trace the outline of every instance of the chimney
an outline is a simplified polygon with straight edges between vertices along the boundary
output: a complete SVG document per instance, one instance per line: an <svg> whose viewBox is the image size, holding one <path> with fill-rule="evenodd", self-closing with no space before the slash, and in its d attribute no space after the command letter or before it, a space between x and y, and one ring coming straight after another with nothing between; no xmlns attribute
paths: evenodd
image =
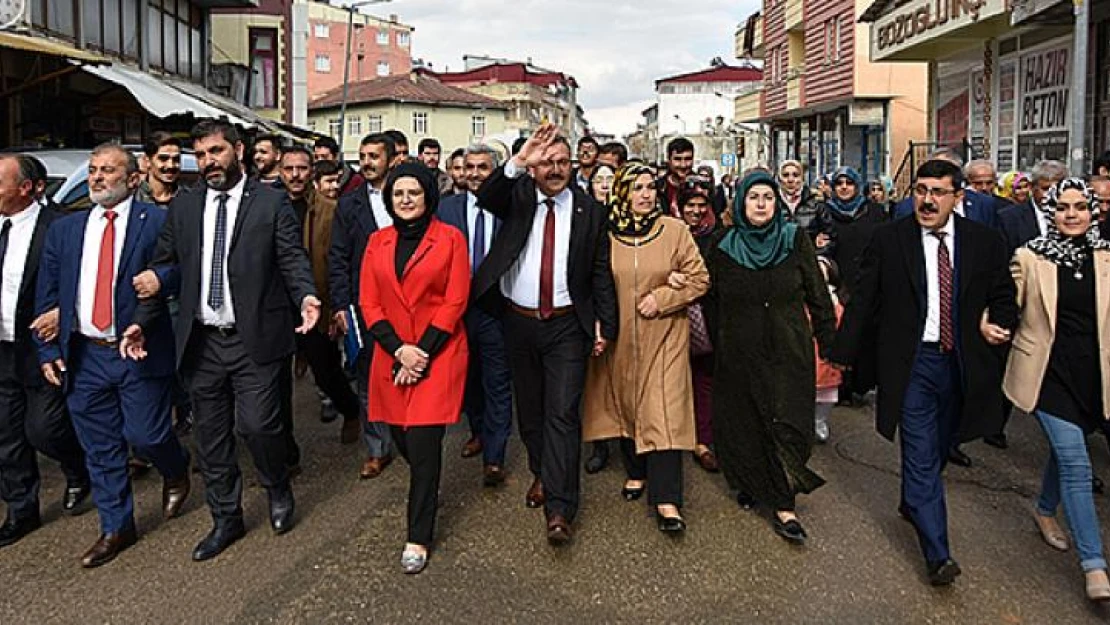
<svg viewBox="0 0 1110 625"><path fill-rule="evenodd" d="M410 82L414 83L412 84L417 84L419 74L415 69L409 72L409 76Z"/></svg>
<svg viewBox="0 0 1110 625"><path fill-rule="evenodd" d="M389 17L389 22L393 23L397 23L398 21L398 15L396 14L390 14Z"/></svg>

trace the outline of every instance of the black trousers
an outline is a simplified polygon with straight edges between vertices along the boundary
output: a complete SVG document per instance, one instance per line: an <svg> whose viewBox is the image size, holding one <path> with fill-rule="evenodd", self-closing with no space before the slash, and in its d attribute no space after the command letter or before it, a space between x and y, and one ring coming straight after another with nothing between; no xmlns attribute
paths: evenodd
<svg viewBox="0 0 1110 625"><path fill-rule="evenodd" d="M294 425L293 388L294 384L293 371L293 359L290 357L281 359L282 366L278 376L278 386L280 398L280 414L286 448L286 462L289 467L299 465L301 461L301 454L299 446L295 440Z"/></svg>
<svg viewBox="0 0 1110 625"><path fill-rule="evenodd" d="M252 361L237 333L226 337L215 330L197 325L181 367L193 402L198 464L206 484L206 500L216 522L241 516L242 478L237 459L235 434L243 438L259 473L261 484L269 490L286 490L289 486L290 437L283 419L282 376L291 376L288 358L262 364Z"/></svg>
<svg viewBox="0 0 1110 625"><path fill-rule="evenodd" d="M0 342L0 497L7 505L8 517L14 519L37 517L39 513L40 476L36 456L36 450L59 462L68 484L86 484L89 480L84 453L77 438L60 389L48 384L36 373L36 384L30 385L19 377L15 365L18 355L12 342Z"/></svg>
<svg viewBox="0 0 1110 625"><path fill-rule="evenodd" d="M520 433L528 454L529 470L542 480L546 499L545 510L547 516L560 515L570 521L576 515L579 502L580 478L581 402L592 338L583 331L574 313L544 321L508 311L504 319L508 355L517 407Z"/></svg>
<svg viewBox="0 0 1110 625"><path fill-rule="evenodd" d="M348 382L346 373L343 368L338 344L318 329L314 328L306 334L296 336L298 349L306 359L312 372L316 386L333 401L336 409L346 420L359 419L361 411L358 398Z"/></svg>
<svg viewBox="0 0 1110 625"><path fill-rule="evenodd" d="M628 480L647 481L648 505L656 506L669 504L681 507L683 503L683 475L682 452L677 450L656 451L637 455L635 440L626 438L619 439L621 452Z"/></svg>
<svg viewBox="0 0 1110 625"><path fill-rule="evenodd" d="M424 426L405 428L390 425L392 439L399 452L410 466L410 479L407 509L407 542L428 547L433 543L442 463L442 449L446 426Z"/></svg>

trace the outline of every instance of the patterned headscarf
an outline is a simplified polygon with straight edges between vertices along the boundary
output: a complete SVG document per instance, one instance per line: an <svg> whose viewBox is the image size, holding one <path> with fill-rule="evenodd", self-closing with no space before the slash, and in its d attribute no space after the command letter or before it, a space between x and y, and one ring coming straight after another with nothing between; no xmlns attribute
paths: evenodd
<svg viewBox="0 0 1110 625"><path fill-rule="evenodd" d="M1012 199L1017 187L1024 181L1029 179L1024 173L1016 171L1011 171L1004 175L1001 180L998 187L998 195L1007 199Z"/></svg>
<svg viewBox="0 0 1110 625"><path fill-rule="evenodd" d="M1047 193L1044 200L1038 208L1046 217L1047 225L1046 234L1029 242L1024 246L1055 264L1072 269L1079 269L1093 250L1110 250L1110 242L1101 238L1097 220L1099 209L1092 190L1082 178L1068 178L1054 185ZM1091 210L1091 224L1083 237L1072 238L1064 236L1058 229L1055 222L1055 217L1058 199L1062 193L1069 190L1077 190L1082 193Z"/></svg>
<svg viewBox="0 0 1110 625"><path fill-rule="evenodd" d="M663 214L663 209L657 197L656 205L649 214L637 214L632 208L634 186L637 179L644 174L654 177L653 170L641 162L633 161L622 166L618 171L609 195L607 206L609 210L609 228L614 234L633 237L646 235L652 228L659 216Z"/></svg>

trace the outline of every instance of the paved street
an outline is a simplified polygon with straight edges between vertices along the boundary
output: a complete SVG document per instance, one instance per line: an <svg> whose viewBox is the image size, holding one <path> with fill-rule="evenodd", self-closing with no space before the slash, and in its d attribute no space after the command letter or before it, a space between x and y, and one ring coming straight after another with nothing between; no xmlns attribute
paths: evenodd
<svg viewBox="0 0 1110 625"><path fill-rule="evenodd" d="M356 478L362 450L338 445L338 425L317 422L314 393L300 392L299 437L305 452L304 474L296 482L299 524L289 536L273 537L265 519L265 492L254 487L245 494L249 536L213 562L194 564L188 554L210 524L200 491L194 494L183 517L164 524L157 513L161 482L153 473L137 482L141 542L114 562L98 570L82 571L77 558L97 535L95 512L76 518L59 518L60 475L55 467L46 468L46 527L0 553L0 623L211 623L480 622L1025 623L1081 623L1106 621L1108 613L1087 604L1074 552L1057 553L1042 543L1029 516L1045 446L1029 418L1017 418L1011 429L1012 448L1004 452L978 444L967 446L977 467L948 470L952 547L966 573L952 589L935 590L926 585L913 532L895 513L898 491L895 448L876 436L864 410L836 410L832 444L818 449L815 466L830 484L801 502L800 513L812 538L805 548L793 548L774 535L764 517L738 509L720 477L708 475L687 461L687 536L676 541L658 533L644 503L626 503L618 497L622 474L616 464L598 476L583 476L584 500L573 547L556 552L543 541L541 513L522 506L528 480L521 445L514 439L508 485L495 491L480 486L480 461L457 456L465 433L457 427L448 440L437 546L427 572L412 578L400 573L407 473L404 463L395 463L380 480L363 482ZM1095 466L1108 478L1106 446L1097 440ZM1107 498L1097 498L1103 520L1110 517Z"/></svg>

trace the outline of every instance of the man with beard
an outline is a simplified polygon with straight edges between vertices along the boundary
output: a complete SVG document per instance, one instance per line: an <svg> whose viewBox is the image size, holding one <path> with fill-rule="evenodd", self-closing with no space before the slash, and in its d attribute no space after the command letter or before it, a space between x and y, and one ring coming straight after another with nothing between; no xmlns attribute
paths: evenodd
<svg viewBox="0 0 1110 625"><path fill-rule="evenodd" d="M182 145L180 140L169 133L155 130L144 145L144 151L149 163L147 175L142 181L135 195L135 201L166 207L179 191L178 182L181 171L181 155Z"/></svg>
<svg viewBox="0 0 1110 625"><path fill-rule="evenodd" d="M159 303L160 315L146 330L155 355L142 362L128 362L118 349L122 331L138 317L139 302L130 279L141 272L154 253L160 231L167 218L166 210L131 199L140 179L135 155L116 144L104 144L94 150L89 162L89 196L94 208L65 216L50 225L37 286L36 308L39 314L55 309L59 310L59 333L54 341L39 343L39 359L44 379L64 392L74 426L86 454L94 500L99 511L101 535L80 561L85 569L104 565L137 541L133 497L127 466L128 446L153 463L163 476L162 515L167 519L178 516L190 491L188 455L173 432L170 414L174 368L172 328L163 304ZM167 283L176 283L176 271L166 274Z"/></svg>
<svg viewBox="0 0 1110 625"><path fill-rule="evenodd" d="M468 190L467 178L465 164L465 148L458 148L450 155L448 163L448 173L452 179L453 185L452 194L466 194Z"/></svg>
<svg viewBox="0 0 1110 625"><path fill-rule="evenodd" d="M525 498L527 507L545 507L547 540L553 545L565 545L572 537L571 525L579 507L580 408L588 359L604 352L608 342L616 338L618 320L614 282L610 266L610 244L606 211L571 181L571 146L553 124L544 124L530 137L509 163L493 172L476 194L478 204L502 220L502 227L472 282L472 301L492 315L503 315L507 351L517 402L520 430L535 479Z"/></svg>
<svg viewBox="0 0 1110 625"><path fill-rule="evenodd" d="M590 195L590 180L593 174L595 168L598 163L599 143L593 137L585 136L579 140L577 145L578 167L574 173L574 178L577 185L585 192Z"/></svg>
<svg viewBox="0 0 1110 625"><path fill-rule="evenodd" d="M453 194L453 181L447 173L440 169L440 163L442 151L442 147L439 141L433 138L425 138L420 141L418 145L418 156L420 161L433 172L436 178L438 189L442 198Z"/></svg>
<svg viewBox="0 0 1110 625"><path fill-rule="evenodd" d="M510 387L510 373L506 357L503 322L472 304L464 317L470 353L467 384L463 407L470 424L471 436L464 446L462 456L466 458L482 453L484 462L484 485L493 487L504 483L505 448L511 431L512 401ZM471 260L471 274L476 273L484 261L501 226L501 222L481 206L474 195L498 165L498 154L486 144L468 147L464 156L469 192L448 198L441 203L438 213L439 219L458 229L466 236Z"/></svg>
<svg viewBox="0 0 1110 625"><path fill-rule="evenodd" d="M37 350L33 338L34 289L48 227L60 214L34 200L34 165L28 156L0 155L0 282L3 286L0 296L0 477L0 497L7 506L6 518L0 528L0 547L11 545L41 526L39 503L40 479L36 450L59 462L66 478L61 510L68 515L79 515L90 492L89 474L60 389L45 383L38 370Z"/></svg>
<svg viewBox="0 0 1110 625"><path fill-rule="evenodd" d="M362 320L359 299L361 266L369 236L378 230L392 225L392 219L386 209L382 194L387 175L396 157L393 140L387 133L372 133L363 139L359 149L361 172L366 182L360 189L341 198L335 215L328 258L329 284L333 318L340 334L348 333L347 319L349 314L353 318L363 339L363 347L356 362L358 396L361 406L363 439L369 456L360 469L360 479L372 479L378 477L393 460L391 436L387 424L368 421L368 391L372 337Z"/></svg>
<svg viewBox="0 0 1110 625"><path fill-rule="evenodd" d="M279 189L282 185L279 168L282 151L281 139L274 135L260 135L255 140L252 151L252 161L255 167L255 176L258 181Z"/></svg>
<svg viewBox="0 0 1110 625"><path fill-rule="evenodd" d="M681 208L678 204L678 195L686 179L692 171L695 155L694 144L684 137L677 137L668 143L666 149L667 160L666 164L667 170L665 174L658 179L657 186L660 194L666 205L671 216L681 219Z"/></svg>
<svg viewBox="0 0 1110 625"><path fill-rule="evenodd" d="M294 351L294 319L289 303L294 302L300 307L299 334L314 327L320 309L309 262L301 242L299 225L286 196L263 183L246 179L241 163L243 144L236 129L224 121L202 121L191 130L194 149L206 186L177 196L173 202L149 269L135 279L135 290L149 301L126 331L119 349L131 358L160 357L172 347L147 346L147 335L160 318L157 304L164 298L177 294L180 310L176 346L177 362L193 399L197 451L215 527L194 549L192 558L199 562L216 556L245 534L242 505L242 480L235 447L236 433L245 441L269 496L269 520L275 535L291 531L294 521L294 499L290 484L288 435L282 421L280 379Z"/></svg>
<svg viewBox="0 0 1110 625"><path fill-rule="evenodd" d="M345 195L360 187L364 182L362 176L341 160L340 148L336 140L330 137L319 137L314 144L314 160L318 162L325 161L337 162L340 166L339 195Z"/></svg>

